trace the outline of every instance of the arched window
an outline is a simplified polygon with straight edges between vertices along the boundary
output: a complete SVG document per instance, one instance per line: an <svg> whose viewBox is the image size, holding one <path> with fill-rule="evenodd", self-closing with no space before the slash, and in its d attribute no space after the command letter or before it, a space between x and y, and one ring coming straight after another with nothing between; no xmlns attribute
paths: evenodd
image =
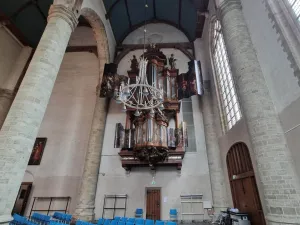
<svg viewBox="0 0 300 225"><path fill-rule="evenodd" d="M300 0L288 0L289 3L292 9L295 14L298 21L300 22Z"/></svg>
<svg viewBox="0 0 300 225"><path fill-rule="evenodd" d="M225 46L222 32L221 31L221 25L218 20L214 20L213 24L212 37L212 43L211 48L212 58L215 74L215 79L218 90L221 106L222 119L224 127L227 130L231 129L236 122L241 119L241 113L239 104L234 84Z"/></svg>

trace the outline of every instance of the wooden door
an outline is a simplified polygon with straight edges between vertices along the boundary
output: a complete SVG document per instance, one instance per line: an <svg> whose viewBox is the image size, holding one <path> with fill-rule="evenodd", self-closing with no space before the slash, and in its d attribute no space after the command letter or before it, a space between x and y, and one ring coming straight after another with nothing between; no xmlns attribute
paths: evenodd
<svg viewBox="0 0 300 225"><path fill-rule="evenodd" d="M32 183L25 183L25 182L21 184L17 197L15 203L12 213L12 214L16 213L21 215L25 215L24 214L28 200L32 186Z"/></svg>
<svg viewBox="0 0 300 225"><path fill-rule="evenodd" d="M147 192L147 201L146 214L146 218L149 219L156 220L160 220L160 212L161 198L161 194L159 189L148 189Z"/></svg>
<svg viewBox="0 0 300 225"><path fill-rule="evenodd" d="M248 213L251 221L251 225L265 225L265 221L260 199L259 196L256 182L252 164L248 148L244 143L237 143L231 147L227 155L227 164L230 183L232 194L234 206L240 210L240 212Z"/></svg>

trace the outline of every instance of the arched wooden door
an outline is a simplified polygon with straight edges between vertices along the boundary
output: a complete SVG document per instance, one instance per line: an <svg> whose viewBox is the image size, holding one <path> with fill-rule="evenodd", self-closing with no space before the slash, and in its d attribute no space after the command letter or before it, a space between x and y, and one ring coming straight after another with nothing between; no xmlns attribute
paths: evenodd
<svg viewBox="0 0 300 225"><path fill-rule="evenodd" d="M228 172L230 183L233 199L234 206L240 210L240 212L248 213L250 217L251 221L251 225L265 225L265 221L260 199L259 196L256 182L251 159L248 148L245 143L235 143L230 149L227 155L227 162Z"/></svg>

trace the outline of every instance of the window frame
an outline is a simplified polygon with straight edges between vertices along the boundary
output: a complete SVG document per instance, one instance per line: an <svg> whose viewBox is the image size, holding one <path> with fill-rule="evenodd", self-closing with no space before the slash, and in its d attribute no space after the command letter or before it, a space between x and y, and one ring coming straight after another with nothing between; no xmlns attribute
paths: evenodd
<svg viewBox="0 0 300 225"><path fill-rule="evenodd" d="M215 17L212 17L210 25L210 55L212 66L214 81L216 89L217 96L219 108L219 114L221 119L221 123L222 129L224 133L230 130L240 121L242 117L242 113L237 92L236 88L232 74L232 70L230 64L222 32L222 28L219 20ZM219 53L216 52L217 44L222 45L223 49L219 50ZM217 62L216 61L217 53L221 57L221 63ZM217 69L217 64L223 63L221 70L219 67ZM222 33L219 36L216 32ZM219 28L215 27L219 25ZM226 62L223 62L225 58ZM221 41L218 39L221 38ZM219 72L222 71L222 74ZM232 105L230 108L230 104Z"/></svg>

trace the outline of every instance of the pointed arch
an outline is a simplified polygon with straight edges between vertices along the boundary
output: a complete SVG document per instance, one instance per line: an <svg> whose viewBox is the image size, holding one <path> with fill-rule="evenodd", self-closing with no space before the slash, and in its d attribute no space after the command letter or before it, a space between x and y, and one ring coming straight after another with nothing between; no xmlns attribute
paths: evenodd
<svg viewBox="0 0 300 225"><path fill-rule="evenodd" d="M82 8L81 11L81 15L88 21L91 26L93 30L97 45L97 49L99 64L99 81L98 86L100 86L102 79L103 72L105 63L108 63L110 58L109 56L108 39L106 34L105 27L99 16L93 9L89 8Z"/></svg>

